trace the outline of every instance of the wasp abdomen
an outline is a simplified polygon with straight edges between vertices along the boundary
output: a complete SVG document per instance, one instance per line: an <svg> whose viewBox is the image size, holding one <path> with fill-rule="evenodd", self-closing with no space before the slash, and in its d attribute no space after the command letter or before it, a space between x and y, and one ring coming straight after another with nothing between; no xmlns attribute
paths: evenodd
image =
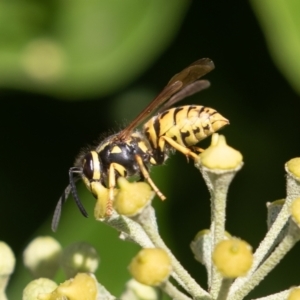
<svg viewBox="0 0 300 300"><path fill-rule="evenodd" d="M144 126L144 132L148 139L154 151L157 155L165 153L166 147L166 143L164 137L170 138L180 145L186 147L193 146L225 125L229 123L227 119L225 118L214 109L203 106L188 105L186 106L176 107L165 111L151 118Z"/></svg>

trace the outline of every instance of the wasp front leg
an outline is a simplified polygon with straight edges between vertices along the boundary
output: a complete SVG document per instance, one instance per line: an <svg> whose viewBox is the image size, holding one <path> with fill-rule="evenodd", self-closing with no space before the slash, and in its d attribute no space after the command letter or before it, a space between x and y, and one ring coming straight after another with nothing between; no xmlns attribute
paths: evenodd
<svg viewBox="0 0 300 300"><path fill-rule="evenodd" d="M109 191L108 200L106 208L106 216L111 216L113 211L114 192L116 185L116 167L114 163L111 163L109 167L108 183Z"/></svg>
<svg viewBox="0 0 300 300"><path fill-rule="evenodd" d="M136 161L139 166L141 172L145 180L146 180L153 190L161 200L165 200L166 198L158 188L155 184L151 178L149 173L147 169L144 164L143 160L142 159L139 155L135 155L135 157Z"/></svg>

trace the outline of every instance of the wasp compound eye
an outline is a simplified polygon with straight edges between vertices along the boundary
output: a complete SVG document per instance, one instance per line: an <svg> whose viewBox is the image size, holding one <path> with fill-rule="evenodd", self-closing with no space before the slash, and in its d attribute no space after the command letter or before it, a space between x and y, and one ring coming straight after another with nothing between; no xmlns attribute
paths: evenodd
<svg viewBox="0 0 300 300"><path fill-rule="evenodd" d="M83 168L82 170L83 174L89 181L100 180L101 173L101 169L100 164L98 153L95 151L89 151L91 152L87 153L83 159Z"/></svg>

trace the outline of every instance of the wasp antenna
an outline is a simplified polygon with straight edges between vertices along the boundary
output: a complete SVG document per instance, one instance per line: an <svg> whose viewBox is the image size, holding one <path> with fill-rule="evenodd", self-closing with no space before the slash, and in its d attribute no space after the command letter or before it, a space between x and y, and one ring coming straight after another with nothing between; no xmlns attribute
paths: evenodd
<svg viewBox="0 0 300 300"><path fill-rule="evenodd" d="M72 186L68 185L65 190L61 197L60 198L55 208L54 214L52 220L51 228L53 232L56 232L60 219L62 208L63 205L66 201L71 191L71 187Z"/></svg>
<svg viewBox="0 0 300 300"><path fill-rule="evenodd" d="M75 202L81 213L84 217L88 217L88 214L83 206L83 205L78 195L75 183L81 178L78 177L74 178L73 174L76 173L81 173L83 169L75 167L74 168L70 168L69 173L69 181L70 191L75 201Z"/></svg>

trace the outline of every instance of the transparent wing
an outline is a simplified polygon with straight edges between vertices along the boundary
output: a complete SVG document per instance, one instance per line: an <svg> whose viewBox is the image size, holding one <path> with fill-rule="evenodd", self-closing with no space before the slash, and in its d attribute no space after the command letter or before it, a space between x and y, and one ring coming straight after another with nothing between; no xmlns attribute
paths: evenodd
<svg viewBox="0 0 300 300"><path fill-rule="evenodd" d="M166 86L159 94L130 124L117 135L116 135L115 139L120 140L124 140L128 138L133 130L143 121L163 104L166 103L164 106L164 109L188 96L193 94L208 87L210 82L203 80L199 81L198 79L214 69L214 64L212 60L208 58L204 58L196 61L184 69L180 72L173 76Z"/></svg>

